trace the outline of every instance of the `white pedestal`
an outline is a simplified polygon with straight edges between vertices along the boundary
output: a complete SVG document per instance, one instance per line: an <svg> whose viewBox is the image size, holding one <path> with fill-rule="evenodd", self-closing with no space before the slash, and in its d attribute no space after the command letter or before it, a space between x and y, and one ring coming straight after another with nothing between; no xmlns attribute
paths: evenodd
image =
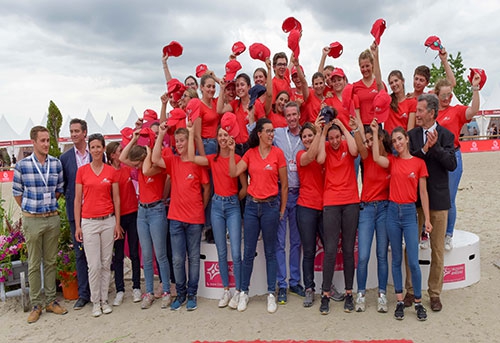
<svg viewBox="0 0 500 343"><path fill-rule="evenodd" d="M453 250L444 252L444 267L443 290L457 289L469 286L480 280L480 241L478 235L465 231L455 229L453 239ZM422 275L422 290L428 289L428 280L430 268L431 256L431 249L419 249L419 262ZM391 265L392 257L389 252L389 283L393 284ZM405 269L403 266L403 284L405 276Z"/></svg>

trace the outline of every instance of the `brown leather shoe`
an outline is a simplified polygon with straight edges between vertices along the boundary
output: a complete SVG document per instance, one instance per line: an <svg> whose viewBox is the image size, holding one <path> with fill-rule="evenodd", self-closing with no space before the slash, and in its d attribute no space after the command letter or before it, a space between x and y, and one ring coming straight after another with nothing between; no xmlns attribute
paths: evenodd
<svg viewBox="0 0 500 343"><path fill-rule="evenodd" d="M431 310L434 311L441 311L442 309L442 304L439 297L431 297L430 300L431 306Z"/></svg>
<svg viewBox="0 0 500 343"><path fill-rule="evenodd" d="M55 314L63 315L69 312L67 310L59 304L55 299L54 301L48 304L45 309L46 309L46 312L51 312Z"/></svg>
<svg viewBox="0 0 500 343"><path fill-rule="evenodd" d="M405 307L411 307L413 305L414 301L414 295L409 293L406 293L406 294L403 301Z"/></svg>
<svg viewBox="0 0 500 343"><path fill-rule="evenodd" d="M39 318L42 312L42 308L40 306L36 305L37 306L33 306L32 310L29 315L27 319L27 322L31 324L31 323L35 323Z"/></svg>

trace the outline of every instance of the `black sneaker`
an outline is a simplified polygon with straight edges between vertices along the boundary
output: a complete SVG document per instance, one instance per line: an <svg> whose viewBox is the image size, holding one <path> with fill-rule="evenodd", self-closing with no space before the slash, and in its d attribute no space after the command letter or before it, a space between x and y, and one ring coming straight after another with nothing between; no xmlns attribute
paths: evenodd
<svg viewBox="0 0 500 343"><path fill-rule="evenodd" d="M278 304L283 305L287 303L287 289L285 288L279 288L278 293Z"/></svg>
<svg viewBox="0 0 500 343"><path fill-rule="evenodd" d="M354 310L354 303L352 293L347 293L344 300L344 312L350 313L351 312Z"/></svg>
<svg viewBox="0 0 500 343"><path fill-rule="evenodd" d="M321 304L319 309L321 314L324 315L330 314L329 313L330 311L329 306L329 302L330 300L328 296L323 295L321 298Z"/></svg>
<svg viewBox="0 0 500 343"><path fill-rule="evenodd" d="M394 315L395 319L399 320L403 320L404 318L404 309L405 307L404 302L400 301L398 301L397 304L396 309L394 313Z"/></svg>
<svg viewBox="0 0 500 343"><path fill-rule="evenodd" d="M417 314L417 318L419 321L423 321L427 320L427 315L426 310L422 304L421 303L417 303L416 305L415 303L415 309Z"/></svg>
<svg viewBox="0 0 500 343"><path fill-rule="evenodd" d="M289 287L290 291L290 293L292 293L302 297L305 297L305 290L303 286L299 284L297 284L297 285Z"/></svg>

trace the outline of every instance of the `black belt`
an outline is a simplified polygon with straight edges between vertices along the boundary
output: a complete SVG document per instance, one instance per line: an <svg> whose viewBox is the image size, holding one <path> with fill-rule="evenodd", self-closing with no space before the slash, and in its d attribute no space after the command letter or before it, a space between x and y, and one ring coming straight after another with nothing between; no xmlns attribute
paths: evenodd
<svg viewBox="0 0 500 343"><path fill-rule="evenodd" d="M256 203L264 203L271 202L277 199L277 196L273 196L263 199L254 198L253 196L249 196L250 200Z"/></svg>
<svg viewBox="0 0 500 343"><path fill-rule="evenodd" d="M140 206L144 208L151 208L156 206L161 203L162 203L162 200L160 200L150 203L139 203Z"/></svg>
<svg viewBox="0 0 500 343"><path fill-rule="evenodd" d="M95 220L104 220L109 218L115 215L113 214L115 213L110 213L112 214L109 214L105 216L98 217L88 218L84 218L82 219Z"/></svg>

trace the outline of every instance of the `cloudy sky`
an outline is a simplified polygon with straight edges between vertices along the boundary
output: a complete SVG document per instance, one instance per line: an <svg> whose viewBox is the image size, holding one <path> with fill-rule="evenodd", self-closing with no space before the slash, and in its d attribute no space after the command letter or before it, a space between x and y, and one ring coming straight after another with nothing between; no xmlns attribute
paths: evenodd
<svg viewBox="0 0 500 343"><path fill-rule="evenodd" d="M327 63L342 67L351 82L362 78L356 61L359 53L370 45L374 38L369 33L374 20L384 18L388 24L380 44L381 66L384 79L392 69L400 69L407 79L406 88L410 92L413 69L418 65L438 63L435 52L426 49L422 44L429 35L438 35L451 55L461 51L465 67L479 67L486 70L489 79L481 94L486 98L500 82L500 46L498 36L500 29L500 4L497 0L386 1L277 0L153 1L78 0L70 1L0 1L0 113L19 134L30 117L38 125L46 112L51 99L57 104L64 117L85 117L89 108L100 125L108 112L120 128L133 106L140 115L147 107L160 111L160 95L166 90L161 61L162 47L174 39L185 47L182 57L168 59L173 76L183 80L186 75L193 74L196 64L205 63L221 77L233 42L240 40L248 46L255 42L265 43L273 53L280 51L290 52L287 46L287 35L281 31L282 20L292 15L302 22L303 31L300 60L309 79L317 68L322 47L334 41L342 42L344 54L336 60L328 58ZM247 51L239 57L244 72L251 74L256 67L264 66L263 62L251 60Z"/></svg>

